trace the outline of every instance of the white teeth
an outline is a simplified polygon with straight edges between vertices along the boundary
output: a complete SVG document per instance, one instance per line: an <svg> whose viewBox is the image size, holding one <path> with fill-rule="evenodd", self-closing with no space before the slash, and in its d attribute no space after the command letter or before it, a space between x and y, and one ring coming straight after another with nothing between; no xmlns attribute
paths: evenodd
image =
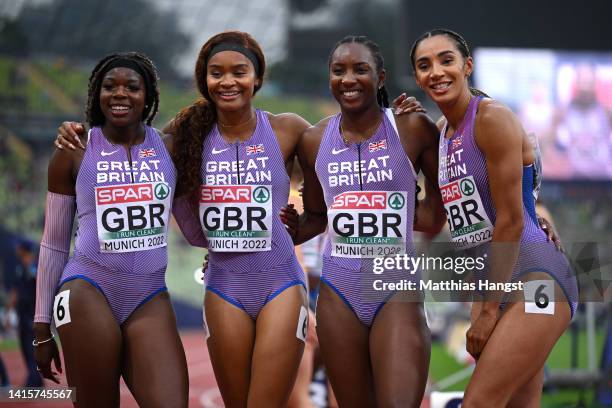
<svg viewBox="0 0 612 408"><path fill-rule="evenodd" d="M220 94L223 96L234 96L239 94L239 92L221 92Z"/></svg>
<svg viewBox="0 0 612 408"><path fill-rule="evenodd" d="M358 94L360 92L358 91L347 91L343 92L343 95L348 96L354 96Z"/></svg>
<svg viewBox="0 0 612 408"><path fill-rule="evenodd" d="M122 111L127 110L130 108L126 106L120 106L114 105L116 106L111 106L111 109L114 110L120 110Z"/></svg>
<svg viewBox="0 0 612 408"><path fill-rule="evenodd" d="M450 86L450 82L446 82L444 83L440 83L432 86L433 89L440 90L448 88Z"/></svg>

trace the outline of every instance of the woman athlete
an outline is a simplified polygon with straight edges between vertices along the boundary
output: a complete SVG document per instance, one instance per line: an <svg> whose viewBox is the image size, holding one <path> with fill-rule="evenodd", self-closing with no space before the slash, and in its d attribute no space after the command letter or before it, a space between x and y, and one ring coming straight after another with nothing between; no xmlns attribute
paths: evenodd
<svg viewBox="0 0 612 408"><path fill-rule="evenodd" d="M473 69L473 61L465 40L451 30L437 29L424 34L412 46L411 57L416 82L439 107L445 117L439 122L439 187L443 197L453 241L463 247L473 247L470 252L488 256L488 266L485 278L494 284L522 281L526 288L511 298L502 297L497 285L491 290L483 290L481 302L474 302L472 309L472 324L467 334L467 349L477 360L475 371L465 393L463 407L538 407L541 399L544 362L558 338L568 326L576 306L577 294L576 281L563 254L559 252L538 227L533 196L533 148L515 115L505 106L468 87L468 79Z"/></svg>
<svg viewBox="0 0 612 408"><path fill-rule="evenodd" d="M40 254L35 321L35 353L39 369L44 377L58 382L50 363L54 360L57 371L61 370L59 354L49 326L52 314L61 340L66 366L68 385L77 389L75 407L119 407L119 380L122 376L141 407L173 406L186 408L188 399L188 382L186 361L165 282L167 259L166 240L171 204L175 189L176 171L159 133L150 126L159 106L156 69L148 58L138 53L111 54L98 63L90 77L86 120L91 128L84 150L57 150L50 160L45 225ZM78 230L73 255L68 259L75 210L78 216Z"/></svg>

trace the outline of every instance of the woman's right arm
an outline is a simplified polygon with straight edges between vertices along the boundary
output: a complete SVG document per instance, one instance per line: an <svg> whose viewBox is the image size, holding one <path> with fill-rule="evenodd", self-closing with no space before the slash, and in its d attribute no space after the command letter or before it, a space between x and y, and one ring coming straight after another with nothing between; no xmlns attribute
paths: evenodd
<svg viewBox="0 0 612 408"><path fill-rule="evenodd" d="M43 236L41 241L37 276L36 303L34 321L34 335L36 343L35 350L36 361L42 375L46 378L59 382L51 368L51 360L55 361L56 369L61 372L61 365L56 344L51 338L50 324L54 297L62 272L68 260L72 233L72 227L76 209L75 184L75 166L77 153L70 151L56 150L51 159L48 170L48 191L46 200L45 221Z"/></svg>
<svg viewBox="0 0 612 408"><path fill-rule="evenodd" d="M190 245L198 247L207 248L208 244L201 228L198 213L198 209L190 200L187 194L176 197L176 192L174 198L172 205L172 213L183 235ZM170 123L164 128L163 132L162 139L171 157L173 157L173 149L174 145L173 134L173 128Z"/></svg>
<svg viewBox="0 0 612 408"><path fill-rule="evenodd" d="M324 130L329 120L325 119L316 125L305 130L297 146L297 156L304 175L303 193L302 195L304 211L300 216L296 225L297 231L292 237L294 244L299 245L324 232L327 225L327 207L325 203L323 190L315 170L315 165L317 154Z"/></svg>

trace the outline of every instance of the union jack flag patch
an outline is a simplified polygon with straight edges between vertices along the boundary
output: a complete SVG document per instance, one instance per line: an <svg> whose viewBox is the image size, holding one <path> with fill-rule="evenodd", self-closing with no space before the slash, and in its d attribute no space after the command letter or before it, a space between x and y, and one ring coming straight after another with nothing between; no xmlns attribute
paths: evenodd
<svg viewBox="0 0 612 408"><path fill-rule="evenodd" d="M139 158L155 157L156 155L155 149L154 148L151 148L147 149L140 149L138 155Z"/></svg>
<svg viewBox="0 0 612 408"><path fill-rule="evenodd" d="M463 135L461 133L460 135L452 140L452 148L454 149L462 145L462 139Z"/></svg>
<svg viewBox="0 0 612 408"><path fill-rule="evenodd" d="M259 145L254 145L246 146L246 154L249 155L259 153L264 153L264 145L262 144L257 144Z"/></svg>
<svg viewBox="0 0 612 408"><path fill-rule="evenodd" d="M387 149L387 143L386 139L384 139L377 142L373 142L368 144L368 148L369 152L375 152L379 150Z"/></svg>

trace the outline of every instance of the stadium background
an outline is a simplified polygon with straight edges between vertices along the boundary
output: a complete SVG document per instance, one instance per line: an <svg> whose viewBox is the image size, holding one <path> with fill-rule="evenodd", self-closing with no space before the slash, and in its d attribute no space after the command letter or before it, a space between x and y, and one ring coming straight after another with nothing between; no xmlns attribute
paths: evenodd
<svg viewBox="0 0 612 408"><path fill-rule="evenodd" d="M597 99L609 118L612 111L612 47L606 25L612 6L606 1L588 1L581 5L568 1L536 1L488 2L484 0L421 2L410 0L299 0L218 1L204 0L106 0L0 0L0 259L0 308L11 286L16 262L13 245L20 238L39 242L43 224L47 164L58 124L65 120L83 120L88 76L95 62L106 53L121 50L145 51L157 64L161 80L161 106L155 125L161 128L177 111L195 99L192 72L197 51L209 36L222 30L238 29L250 32L262 45L270 66L264 87L256 99L256 106L277 113L288 111L302 115L313 123L337 110L327 86L327 56L333 44L347 34L365 34L379 43L385 55L389 90L392 97L404 91L419 98L434 119L439 114L413 82L409 56L410 47L419 34L434 27L448 27L464 35L477 56L502 48L513 72L499 73L494 56L487 55L488 65L476 65L476 80L486 83L510 82L510 91L483 89L521 113L521 99L503 99L515 89L530 89L533 80L542 78L541 60L512 58L524 49L560 57L572 70L564 86L572 93L580 64L593 67ZM594 242L591 259L605 266L612 239L612 172L547 174L544 161L545 175L541 196L552 215L566 247L581 242ZM606 380L610 388L611 374L602 374L604 342L609 341L610 303L592 302L593 336L587 335L588 320L583 306L570 331L559 341L546 366L551 370L584 369L566 381L551 382L542 406L598 406ZM214 379L207 364L203 338L199 330L202 286L193 279L204 253L188 246L176 228L171 231L170 260L167 279L184 332L192 382L192 406L217 406L221 403L214 389ZM432 304L434 342L429 383L446 391L463 389L468 380L460 375L469 372L469 361L462 352L461 338L466 326L461 305ZM7 364L12 385L19 385L24 374L10 314L3 313L0 351ZM569 104L559 97L561 86L555 70L551 68L546 104L551 117L557 118ZM560 156L566 153L555 141L556 123L552 118L538 136L550 138L550 149L557 149ZM598 149L612 152L612 133L608 122L608 134L594 139ZM594 383L591 373L601 373L602 383ZM603 283L610 281L609 264L602 278Z"/></svg>

